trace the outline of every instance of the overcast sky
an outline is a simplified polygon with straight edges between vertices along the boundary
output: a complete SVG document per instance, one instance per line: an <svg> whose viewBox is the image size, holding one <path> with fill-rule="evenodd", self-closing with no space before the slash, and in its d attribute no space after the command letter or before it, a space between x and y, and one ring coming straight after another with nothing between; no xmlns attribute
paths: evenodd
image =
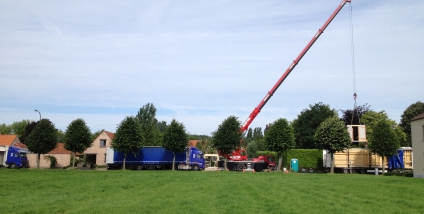
<svg viewBox="0 0 424 214"><path fill-rule="evenodd" d="M183 0L157 1L89 1L83 0L55 1L51 0L19 1L0 0L0 123L10 124L23 119L38 120L40 115L34 109L40 110L43 118L49 118L58 129L64 130L73 119L83 118L93 132L102 129L115 132L117 125L127 116L134 116L142 105L151 102L157 109L157 120L170 122L173 118L184 124L189 134L211 134L225 118L233 114L243 123L297 56L337 7L342 0L289 1L284 0L255 1L251 0L187 1ZM383 1L354 0L345 6L262 110L250 127L263 127L279 118L295 119L300 112L311 104L322 102L337 110L353 108L353 80L349 10L352 5L356 80L357 105L369 104L374 111L386 110L390 118L399 122L402 113L411 104L424 99L424 1L406 0L387 0Z"/></svg>

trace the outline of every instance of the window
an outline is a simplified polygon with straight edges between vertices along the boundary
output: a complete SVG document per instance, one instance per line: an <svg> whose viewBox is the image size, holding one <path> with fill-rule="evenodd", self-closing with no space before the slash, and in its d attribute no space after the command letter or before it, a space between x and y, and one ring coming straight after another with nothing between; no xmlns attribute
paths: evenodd
<svg viewBox="0 0 424 214"><path fill-rule="evenodd" d="M102 139L100 141L100 147L106 147L106 140Z"/></svg>

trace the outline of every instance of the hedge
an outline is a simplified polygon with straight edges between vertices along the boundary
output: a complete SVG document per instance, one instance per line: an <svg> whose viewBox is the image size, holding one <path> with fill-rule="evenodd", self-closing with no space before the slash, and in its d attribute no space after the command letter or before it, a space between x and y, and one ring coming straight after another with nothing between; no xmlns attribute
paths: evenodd
<svg viewBox="0 0 424 214"><path fill-rule="evenodd" d="M304 168L323 169L323 152L322 150L314 149L292 149L294 150L290 150L283 154L283 167L288 167L289 169L291 159L296 158L294 159L298 159L299 167L299 169Z"/></svg>

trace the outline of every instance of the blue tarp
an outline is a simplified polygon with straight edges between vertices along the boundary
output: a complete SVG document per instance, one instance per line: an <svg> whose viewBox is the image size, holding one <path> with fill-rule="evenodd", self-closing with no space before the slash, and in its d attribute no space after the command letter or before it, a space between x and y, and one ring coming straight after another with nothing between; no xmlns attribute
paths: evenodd
<svg viewBox="0 0 424 214"><path fill-rule="evenodd" d="M398 150L398 154L397 154L393 156L388 158L388 168L391 169L401 169L405 168L404 163L404 151L402 150Z"/></svg>

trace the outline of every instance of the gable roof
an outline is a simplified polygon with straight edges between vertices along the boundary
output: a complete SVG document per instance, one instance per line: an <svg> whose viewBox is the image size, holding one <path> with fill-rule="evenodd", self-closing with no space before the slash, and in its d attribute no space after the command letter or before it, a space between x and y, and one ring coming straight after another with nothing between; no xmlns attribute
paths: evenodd
<svg viewBox="0 0 424 214"><path fill-rule="evenodd" d="M411 121L422 119L424 118L424 113L421 114L411 119Z"/></svg>
<svg viewBox="0 0 424 214"><path fill-rule="evenodd" d="M0 135L0 145L3 146L11 146L14 142L19 143L20 143L19 138L18 139L17 135ZM17 139L17 141L14 140Z"/></svg>
<svg viewBox="0 0 424 214"><path fill-rule="evenodd" d="M64 148L64 144L62 143L57 143L56 148L46 154L71 154L71 151L67 150Z"/></svg>
<svg viewBox="0 0 424 214"><path fill-rule="evenodd" d="M196 147L196 144L201 140L189 140L188 145L194 147Z"/></svg>
<svg viewBox="0 0 424 214"><path fill-rule="evenodd" d="M19 142L15 142L13 145L13 146L23 149L27 149L27 146L24 144Z"/></svg>
<svg viewBox="0 0 424 214"><path fill-rule="evenodd" d="M114 133L108 131L104 131L109 137L112 141L113 140L115 135Z"/></svg>

